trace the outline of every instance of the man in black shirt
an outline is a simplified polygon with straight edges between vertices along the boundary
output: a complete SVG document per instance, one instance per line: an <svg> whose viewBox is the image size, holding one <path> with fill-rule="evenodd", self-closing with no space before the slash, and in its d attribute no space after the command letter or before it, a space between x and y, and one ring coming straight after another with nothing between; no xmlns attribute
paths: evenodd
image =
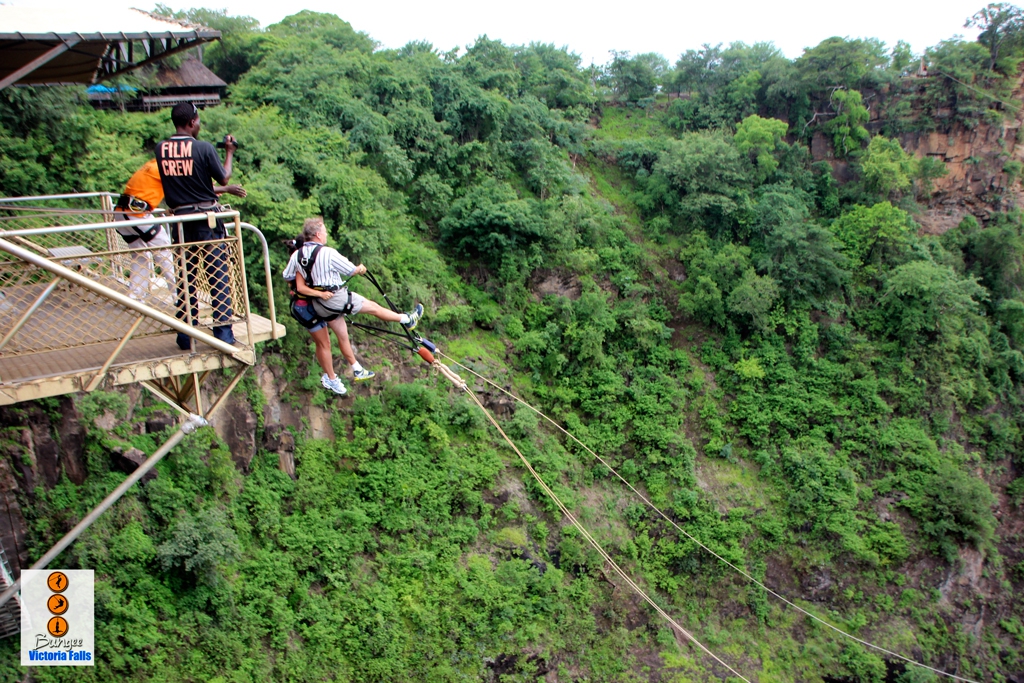
<svg viewBox="0 0 1024 683"><path fill-rule="evenodd" d="M172 110L171 117L176 129L175 135L156 144L155 153L167 204L175 215L220 211L218 197L212 184L226 185L231 175L233 155L238 145L231 134L225 137L225 160L222 166L213 144L196 139L201 127L199 112L194 103L178 103ZM230 323L233 313L228 270L228 255L224 243L202 247L191 247L186 250L185 286L179 280L178 318L186 318L185 297L186 286L191 324L197 325L198 305L195 282L198 268L202 262L209 283L214 320L213 335L219 340L233 344L235 340ZM212 227L208 221L193 221L179 224L171 237L177 242L179 231L185 243L203 242L226 239L226 229L221 219L217 219ZM178 346L185 351L191 348L191 337L179 332L177 339Z"/></svg>

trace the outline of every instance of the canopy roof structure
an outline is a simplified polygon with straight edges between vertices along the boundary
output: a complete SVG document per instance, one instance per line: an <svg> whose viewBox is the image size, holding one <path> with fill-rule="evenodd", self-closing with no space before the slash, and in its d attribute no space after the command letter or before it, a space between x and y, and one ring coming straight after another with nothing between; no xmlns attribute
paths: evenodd
<svg viewBox="0 0 1024 683"><path fill-rule="evenodd" d="M135 9L126 9L98 12L88 6L70 7L55 13L52 8L0 5L0 90L12 84L27 85L91 84L154 62L167 56L220 38L220 31L176 21Z"/></svg>

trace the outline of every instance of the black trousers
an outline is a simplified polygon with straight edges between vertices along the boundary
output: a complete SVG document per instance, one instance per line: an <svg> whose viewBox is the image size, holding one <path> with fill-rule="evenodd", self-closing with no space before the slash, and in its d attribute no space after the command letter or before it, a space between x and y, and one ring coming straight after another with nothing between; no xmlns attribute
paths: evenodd
<svg viewBox="0 0 1024 683"><path fill-rule="evenodd" d="M228 269L228 253L224 244L188 246L184 249L185 259L185 271L184 278L178 278L177 318L186 319L185 297L188 296L188 304L193 326L198 323L198 303L196 283L199 267L203 268L210 286L214 325L227 324L233 316L232 302ZM182 236L186 244L222 239L226 238L226 230L222 221L217 219L215 227L211 229L207 222L193 222L180 224ZM176 243L179 238L178 226L174 226L172 238ZM185 213L194 213L191 209Z"/></svg>

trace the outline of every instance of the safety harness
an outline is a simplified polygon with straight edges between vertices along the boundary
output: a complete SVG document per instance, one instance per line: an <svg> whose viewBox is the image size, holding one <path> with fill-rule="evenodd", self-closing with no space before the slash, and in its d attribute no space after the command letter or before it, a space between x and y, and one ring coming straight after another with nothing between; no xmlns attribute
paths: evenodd
<svg viewBox="0 0 1024 683"><path fill-rule="evenodd" d="M348 290L348 296L345 306L339 311L330 311L324 315L322 311L326 308L322 306L314 308L313 299L299 295L296 289L292 305L292 314L301 324L310 329L316 326L320 321L329 322L341 316L348 316L352 311L352 293ZM302 256L301 246L297 259L297 263L308 286L319 291L336 291L343 287L333 286L317 286L313 279L313 269L320 251L324 245L318 243L307 257ZM305 311L297 311L296 308L305 308ZM315 312L315 317L309 315L310 312Z"/></svg>
<svg viewBox="0 0 1024 683"><path fill-rule="evenodd" d="M348 324L407 349L420 356L429 363L435 362L431 352L436 351L436 346L428 340L413 333L401 325L402 332L363 323L350 319ZM312 329L323 321L333 320L338 316L351 314L351 291L343 311L334 312L328 317L321 316L318 310L313 308L312 300L299 294L294 287L294 283L289 283L293 286L291 312L294 318L307 329ZM309 287L323 291L335 291L342 287L320 288L313 283L312 272L319 252L323 245L317 244L307 257L303 257L301 250L297 256L297 263ZM363 274L380 293L390 309L396 313L400 312L375 277L368 271Z"/></svg>
<svg viewBox="0 0 1024 683"><path fill-rule="evenodd" d="M140 239L145 243L149 242L159 234L163 226L158 224L147 230L140 226L126 226L117 229L118 234L124 239L125 243L130 245ZM115 207L119 212L150 213L153 209L147 201L127 194L121 194ZM117 217L123 220L129 220L127 213L117 213ZM127 234L121 230L131 230Z"/></svg>

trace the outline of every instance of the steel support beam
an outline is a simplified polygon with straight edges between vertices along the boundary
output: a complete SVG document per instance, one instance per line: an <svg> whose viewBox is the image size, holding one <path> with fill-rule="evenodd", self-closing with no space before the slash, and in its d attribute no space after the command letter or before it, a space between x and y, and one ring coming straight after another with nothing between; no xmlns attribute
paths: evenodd
<svg viewBox="0 0 1024 683"><path fill-rule="evenodd" d="M60 44L52 48L39 57L32 61L0 80L0 90L6 88L34 71L41 66L51 61L58 56L73 47L82 40L78 38L71 38L65 40Z"/></svg>
<svg viewBox="0 0 1024 683"><path fill-rule="evenodd" d="M148 390L155 396L186 417L189 417L189 412L185 409L156 381L144 380L138 383Z"/></svg>
<svg viewBox="0 0 1024 683"><path fill-rule="evenodd" d="M92 392L100 385L107 371L141 324L145 320L145 316L140 316L133 324L124 337L107 359L99 371L86 387L85 392Z"/></svg>
<svg viewBox="0 0 1024 683"><path fill-rule="evenodd" d="M193 415L155 452L56 544L28 569L32 570L43 569L72 543L107 510L112 506L137 482L189 434L202 426L208 425L208 421L224 404L231 393L243 377L247 368L243 366L242 370L236 375L211 407L205 418ZM6 603L20 588L20 578L0 595L0 606Z"/></svg>

